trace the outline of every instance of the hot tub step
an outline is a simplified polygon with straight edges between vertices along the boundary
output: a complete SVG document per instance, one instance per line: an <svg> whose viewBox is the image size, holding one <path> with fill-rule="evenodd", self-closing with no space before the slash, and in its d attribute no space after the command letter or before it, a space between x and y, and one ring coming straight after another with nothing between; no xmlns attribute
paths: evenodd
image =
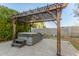
<svg viewBox="0 0 79 59"><path fill-rule="evenodd" d="M12 43L12 47L21 47L25 45L25 41L24 40L22 41L16 40Z"/></svg>

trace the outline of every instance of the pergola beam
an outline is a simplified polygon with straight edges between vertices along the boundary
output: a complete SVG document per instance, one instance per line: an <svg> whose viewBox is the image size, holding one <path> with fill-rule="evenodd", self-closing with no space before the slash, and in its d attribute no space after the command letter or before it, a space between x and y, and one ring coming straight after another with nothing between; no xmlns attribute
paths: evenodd
<svg viewBox="0 0 79 59"><path fill-rule="evenodd" d="M40 20L36 21L29 21L25 23L34 23L43 22L54 21L52 20Z"/></svg>
<svg viewBox="0 0 79 59"><path fill-rule="evenodd" d="M67 5L67 3L56 3L54 4L53 4L43 7L32 10L26 11L22 13L18 13L18 14L11 16L16 18L17 17L22 17L32 15L43 13L47 12L49 9L49 11L53 11L57 9L62 9L66 7ZM57 6L57 7L56 8L56 6ZM60 6L61 6L61 7L60 8Z"/></svg>

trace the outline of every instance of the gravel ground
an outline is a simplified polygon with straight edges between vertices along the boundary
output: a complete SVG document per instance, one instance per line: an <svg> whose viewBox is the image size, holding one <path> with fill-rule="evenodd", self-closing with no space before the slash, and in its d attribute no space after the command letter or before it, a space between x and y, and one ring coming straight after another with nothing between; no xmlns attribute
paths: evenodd
<svg viewBox="0 0 79 59"><path fill-rule="evenodd" d="M0 44L0 56L56 56L56 49L57 51L56 46L56 40L50 39L43 39L42 41L38 43L33 46L25 46L21 48L13 47L11 47L11 45L12 41L1 43ZM72 46L70 42L66 41L62 41L62 49L61 47L62 51L61 49L62 55L63 56L78 56L79 54L77 50Z"/></svg>

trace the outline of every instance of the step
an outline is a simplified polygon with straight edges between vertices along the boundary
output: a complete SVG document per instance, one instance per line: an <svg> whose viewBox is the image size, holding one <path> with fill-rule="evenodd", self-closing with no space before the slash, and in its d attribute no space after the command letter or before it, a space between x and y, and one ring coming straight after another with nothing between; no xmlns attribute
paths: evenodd
<svg viewBox="0 0 79 59"><path fill-rule="evenodd" d="M19 47L19 48L25 45L26 44L22 44L14 43L13 42L12 47Z"/></svg>

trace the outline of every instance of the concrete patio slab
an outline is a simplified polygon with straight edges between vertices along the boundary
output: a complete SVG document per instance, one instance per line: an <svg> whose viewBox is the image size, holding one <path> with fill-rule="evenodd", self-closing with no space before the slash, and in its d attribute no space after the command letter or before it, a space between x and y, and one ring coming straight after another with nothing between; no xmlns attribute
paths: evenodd
<svg viewBox="0 0 79 59"><path fill-rule="evenodd" d="M12 41L4 42L5 43L0 43L0 56L56 56L56 49L57 51L56 44L56 40L50 39L43 39L42 41L38 43L33 46L25 46L21 48L13 47L11 47L11 45ZM77 50L72 46L70 42L66 41L62 41L62 45L61 43L62 47L61 45L62 49L61 47L62 51L61 49L62 55L63 56L78 56L79 54Z"/></svg>

